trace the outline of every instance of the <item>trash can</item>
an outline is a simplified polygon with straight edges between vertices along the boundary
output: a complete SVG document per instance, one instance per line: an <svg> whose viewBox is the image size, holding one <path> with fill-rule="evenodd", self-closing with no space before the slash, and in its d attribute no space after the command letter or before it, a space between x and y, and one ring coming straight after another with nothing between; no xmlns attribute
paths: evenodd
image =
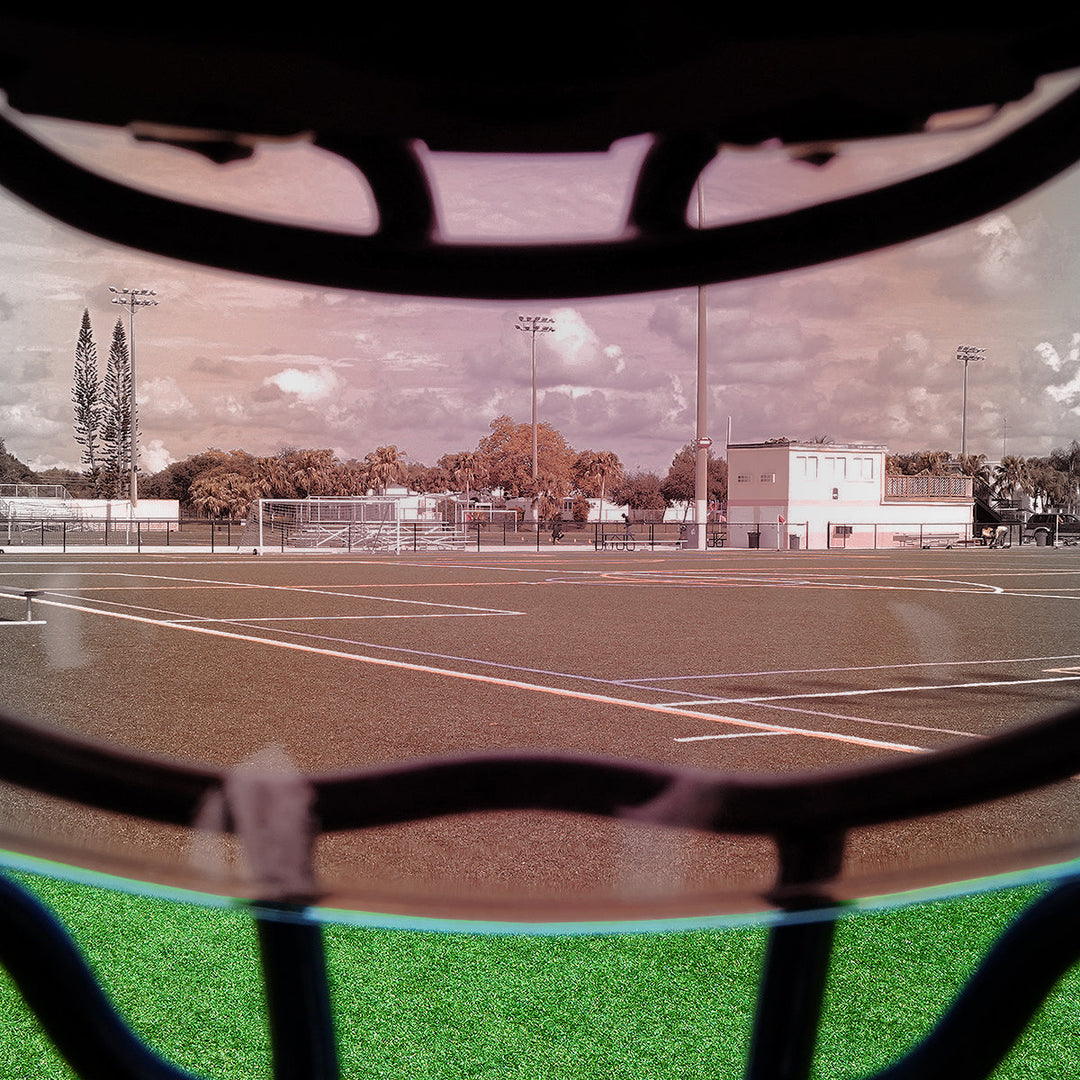
<svg viewBox="0 0 1080 1080"><path fill-rule="evenodd" d="M756 549L760 547L760 532L748 532L748 547L752 549Z"/></svg>
<svg viewBox="0 0 1080 1080"><path fill-rule="evenodd" d="M789 550L800 550L800 537L797 535L789 536Z"/></svg>
<svg viewBox="0 0 1080 1080"><path fill-rule="evenodd" d="M1048 533L1044 530L1039 530L1034 535L1036 545L1040 547L1047 546Z"/></svg>

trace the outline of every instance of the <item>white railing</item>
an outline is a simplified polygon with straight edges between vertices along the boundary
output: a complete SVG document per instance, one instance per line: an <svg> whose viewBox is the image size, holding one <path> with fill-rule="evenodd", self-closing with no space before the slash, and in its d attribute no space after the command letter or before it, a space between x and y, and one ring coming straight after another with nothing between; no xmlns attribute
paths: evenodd
<svg viewBox="0 0 1080 1080"><path fill-rule="evenodd" d="M943 499L970 500L973 496L973 479L967 476L897 475L886 475L885 480L885 499Z"/></svg>
<svg viewBox="0 0 1080 1080"><path fill-rule="evenodd" d="M58 499L69 500L70 496L66 488L62 485L10 484L0 485L0 498Z"/></svg>

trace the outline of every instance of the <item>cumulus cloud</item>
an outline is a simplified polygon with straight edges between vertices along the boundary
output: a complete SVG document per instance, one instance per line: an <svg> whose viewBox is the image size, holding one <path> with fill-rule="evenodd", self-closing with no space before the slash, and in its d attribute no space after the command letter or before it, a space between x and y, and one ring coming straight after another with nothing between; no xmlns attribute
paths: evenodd
<svg viewBox="0 0 1080 1080"><path fill-rule="evenodd" d="M303 371L296 368L288 368L263 379L264 385L273 385L286 394L294 395L301 404L311 404L330 399L336 393L339 384L338 379L334 372L327 369L309 370Z"/></svg>
<svg viewBox="0 0 1080 1080"><path fill-rule="evenodd" d="M1048 384L1045 388L1047 394L1060 405L1074 406L1080 403L1080 333L1074 333L1070 344L1063 356L1050 342L1041 342L1035 348L1035 353L1055 375L1066 373L1070 368L1073 374L1063 382Z"/></svg>
<svg viewBox="0 0 1080 1080"><path fill-rule="evenodd" d="M190 400L173 377L163 377L141 381L139 388L140 407L147 413L155 413L165 416L188 417L195 415L195 409Z"/></svg>
<svg viewBox="0 0 1080 1080"><path fill-rule="evenodd" d="M556 385L573 381L588 386L604 386L625 369L621 346L613 343L605 343L582 312L573 308L557 308L552 311L555 325L543 370L544 382Z"/></svg>
<svg viewBox="0 0 1080 1080"><path fill-rule="evenodd" d="M161 439L153 439L139 447L139 463L141 470L145 473L152 473L160 471L176 460L169 452Z"/></svg>
<svg viewBox="0 0 1080 1080"><path fill-rule="evenodd" d="M1030 288L1035 280L1032 264L1032 258L1038 248L1007 214L997 214L981 222L976 229L976 235L982 240L980 255L975 267L980 281L990 296L1007 295L1017 290Z"/></svg>
<svg viewBox="0 0 1080 1080"><path fill-rule="evenodd" d="M983 219L971 229L952 231L916 246L914 260L935 267L938 274L936 290L940 296L954 301L982 303L993 301L1020 300L1047 281L1048 269L1054 257L1055 245L1048 234L1046 222L1039 215L1032 215L1021 221L1010 213L998 213Z"/></svg>

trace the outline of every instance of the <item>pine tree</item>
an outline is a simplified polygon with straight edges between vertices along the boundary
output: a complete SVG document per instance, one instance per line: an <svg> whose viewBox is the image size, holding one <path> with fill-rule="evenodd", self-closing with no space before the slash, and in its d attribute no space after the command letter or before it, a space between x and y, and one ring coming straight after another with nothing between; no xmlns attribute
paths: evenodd
<svg viewBox="0 0 1080 1080"><path fill-rule="evenodd" d="M129 351L122 321L119 317L114 328L104 383L101 437L103 463L102 474L103 493L110 497L121 498L127 489L131 458L131 372Z"/></svg>
<svg viewBox="0 0 1080 1080"><path fill-rule="evenodd" d="M86 475L96 484L101 465L101 430L103 415L102 389L98 368L97 356L88 309L84 309L75 351L73 382L71 396L74 408L74 439L83 448L81 461L86 467Z"/></svg>

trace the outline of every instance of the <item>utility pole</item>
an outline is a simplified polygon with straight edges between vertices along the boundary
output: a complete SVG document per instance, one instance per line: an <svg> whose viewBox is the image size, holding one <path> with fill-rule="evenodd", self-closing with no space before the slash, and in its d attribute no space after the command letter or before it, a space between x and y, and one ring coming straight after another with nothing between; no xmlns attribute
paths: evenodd
<svg viewBox="0 0 1080 1080"><path fill-rule="evenodd" d="M153 290L141 289L132 290L110 287L109 291L113 294L111 302L127 308L129 315L129 332L128 336L130 379L130 469L129 495L132 507L136 507L138 498L137 485L137 406L135 352L134 317L137 308L157 305L156 294Z"/></svg>
<svg viewBox="0 0 1080 1080"><path fill-rule="evenodd" d="M516 329L531 334L532 405L532 478L534 482L538 479L538 429L537 396L536 341L536 333L554 332L555 326L555 318L540 316L518 316Z"/></svg>

